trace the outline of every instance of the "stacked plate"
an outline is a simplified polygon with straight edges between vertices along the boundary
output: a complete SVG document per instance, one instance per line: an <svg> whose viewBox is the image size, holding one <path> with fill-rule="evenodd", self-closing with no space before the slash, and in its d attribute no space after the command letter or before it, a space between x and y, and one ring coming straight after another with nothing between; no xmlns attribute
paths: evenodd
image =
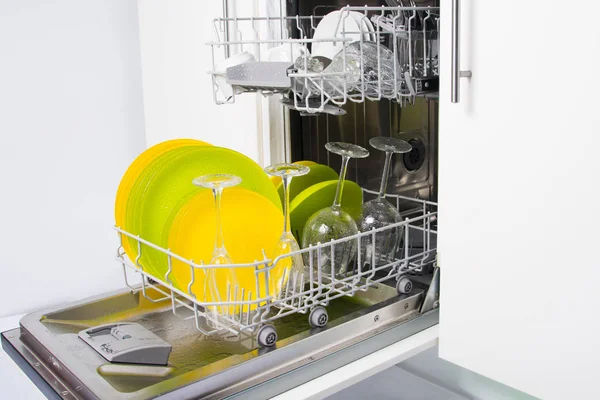
<svg viewBox="0 0 600 400"><path fill-rule="evenodd" d="M260 166L241 153L192 139L178 139L161 143L145 151L128 168L119 185L115 205L116 225L126 231L198 264L209 264L215 248L216 230L216 211L212 190L200 188L191 183L194 178L208 174L232 174L242 178L240 185L223 190L221 205L221 226L225 247L234 264L250 264L270 257L283 231L282 197L283 189L281 179L270 179ZM290 213L291 227L299 242L305 224L312 214L332 204L338 184L338 174L330 167L309 161L299 161L311 169L307 175L294 178L290 186ZM142 269L161 281L172 283L178 289L187 293L193 276L189 265L172 258L172 273L167 276L169 263L166 254L147 245L140 245L136 239L127 238L122 243L128 257ZM238 293L266 293L265 279L257 281L254 267L216 268L213 275L220 300L237 285ZM341 207L356 218L360 212L363 197L360 187L353 182L345 181ZM191 291L199 301L216 301L216 295L206 290L208 273L201 269L195 269ZM279 280L285 271L277 266L271 270L271 279Z"/></svg>
<svg viewBox="0 0 600 400"><path fill-rule="evenodd" d="M216 234L214 199L210 189L202 189L192 184L192 179L207 174L222 173L240 176L243 181L236 187L223 191L221 212L225 246L236 264L250 263L263 259L263 248L268 256L282 234L283 216L280 198L276 188L261 167L252 160L238 152L190 139L177 139L159 144L145 151L129 167L122 179L116 196L115 209L116 225L127 231L163 248L169 248L176 254L199 263L209 263L213 252ZM186 264L173 260L173 272L167 279L168 261L165 254L148 246L138 246L136 239L123 240L123 246L130 259L147 272L163 281L170 281L180 290L187 292L191 276L190 267ZM224 268L216 278L224 285L234 280L240 288L249 291L256 291L256 281L253 269L249 268L235 270ZM199 300L211 301L210 296L205 296L203 271L199 271L192 290Z"/></svg>

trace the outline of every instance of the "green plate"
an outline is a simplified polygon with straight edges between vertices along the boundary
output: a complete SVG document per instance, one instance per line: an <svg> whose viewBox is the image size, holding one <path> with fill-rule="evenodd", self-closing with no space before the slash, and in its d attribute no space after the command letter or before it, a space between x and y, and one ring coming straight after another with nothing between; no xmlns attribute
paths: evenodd
<svg viewBox="0 0 600 400"><path fill-rule="evenodd" d="M128 199L134 185L138 178L155 159L161 156L169 151L180 147L194 145L210 146L210 144L193 139L172 139L157 144L147 149L137 156L133 162L129 166L120 181L115 199L115 226L125 228L127 215L126 212ZM132 252L127 239L122 242L126 254L131 255Z"/></svg>
<svg viewBox="0 0 600 400"><path fill-rule="evenodd" d="M290 219L292 232L300 244L302 241L302 232L307 221L314 213L333 204L337 188L338 180L329 180L331 181L322 182L312 186L297 195L290 205ZM356 220L360 217L363 196L362 195L362 189L354 181L345 180L341 204L343 210L347 212Z"/></svg>
<svg viewBox="0 0 600 400"><path fill-rule="evenodd" d="M261 194L274 204L281 210L281 203L275 188L267 175L259 165L245 155L229 149L217 147L195 147L181 152L171 158L164 158L152 172L145 187L137 202L139 208L134 225L134 233L139 235L146 240L163 247L167 246L168 231L174 216L186 202L190 198L201 189L192 184L193 179L202 175L216 173L223 173L236 175L242 178L242 182L237 186ZM149 272L162 279L167 270L167 259L162 253L150 248L144 248L142 253L141 262ZM248 210L248 212L260 212L260 210Z"/></svg>
<svg viewBox="0 0 600 400"><path fill-rule="evenodd" d="M199 147L195 145L189 146L184 146L172 149L155 158L147 166L139 175L132 187L126 205L126 212L124 229L131 233L139 234L139 224L142 200L152 179L160 170L168 165L175 157ZM128 239L129 245L129 250L128 255L134 262L138 254L138 245L136 240L132 239ZM145 251L145 247L141 250Z"/></svg>
<svg viewBox="0 0 600 400"><path fill-rule="evenodd" d="M290 203L299 194L303 191L316 184L326 181L339 179L338 175L333 169L325 165L318 164L309 166L310 170L308 174L302 176L294 177L291 182L290 187ZM281 182L277 187L280 198L283 204L283 185Z"/></svg>

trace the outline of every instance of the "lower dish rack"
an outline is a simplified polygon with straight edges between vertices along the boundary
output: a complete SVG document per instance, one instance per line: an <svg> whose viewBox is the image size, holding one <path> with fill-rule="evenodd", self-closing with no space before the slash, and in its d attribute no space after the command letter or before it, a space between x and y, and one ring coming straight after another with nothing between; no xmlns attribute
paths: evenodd
<svg viewBox="0 0 600 400"><path fill-rule="evenodd" d="M277 339L277 334L271 322L294 313L309 314L309 321L312 327L324 327L328 321L327 306L331 301L344 296L353 296L359 291L365 291L379 284L394 282L399 294L410 292L412 285L408 275L422 272L435 263L437 244L437 204L430 201L389 194L385 197L400 210L404 218L402 222L324 243L318 243L307 248L271 259L264 256L263 260L248 264L210 265L194 262L124 230L119 227L115 227L121 241L133 238L137 246L138 254L133 261L128 257L122 245L118 248L117 259L122 266L126 285L133 291L141 290L143 296L152 302L170 302L174 314L186 319L194 319L197 330L206 335L226 334L254 336L261 347L273 346ZM233 269L247 268L254 272L254 291L228 284L226 292L209 299L206 293L195 293L194 284L211 275L209 271L220 268ZM269 288L275 266L296 254L304 258L308 271L293 276L285 270L281 278L282 294L275 296ZM167 256L168 268L164 276L156 276L146 271L140 260L144 249L153 248ZM397 230L401 238L392 258L376 250L363 254L361 249L365 243L377 244L380 237L389 234L391 230ZM326 257L327 252L334 252L336 246L355 245L358 250L356 258L343 274L336 274L334 257ZM191 279L185 286L176 287L171 278L174 260L178 260L190 269ZM127 273L128 269L142 275L142 284L140 290L129 284ZM363 196L374 196L376 192L363 189Z"/></svg>

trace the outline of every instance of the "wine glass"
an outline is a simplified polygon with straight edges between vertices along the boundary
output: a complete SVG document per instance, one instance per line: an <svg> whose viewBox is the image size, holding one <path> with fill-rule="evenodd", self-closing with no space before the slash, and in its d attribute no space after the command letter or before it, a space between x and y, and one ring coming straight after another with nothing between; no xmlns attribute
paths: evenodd
<svg viewBox="0 0 600 400"><path fill-rule="evenodd" d="M267 167L265 170L269 175L282 177L284 200L284 222L283 233L276 246L272 257L275 258L300 250L299 246L291 231L290 223L289 196L289 186L294 176L300 176L305 175L311 170L306 166L298 164L281 163ZM271 271L269 287L274 288L275 301L300 293L304 286L304 263L299 253L295 255L281 258ZM283 271L281 278L275 271Z"/></svg>
<svg viewBox="0 0 600 400"><path fill-rule="evenodd" d="M339 142L329 142L325 146L328 151L342 156L342 162L336 194L332 206L322 209L311 216L304 227L301 247L305 248L318 243L326 243L334 239L338 239L357 234L358 230L356 223L350 215L341 208L342 193L348 164L350 158L365 158L370 154L366 149L354 144ZM333 278L346 274L348 264L353 260L357 250L357 246L354 240L336 244L334 254L330 254L332 249L328 246L320 250L320 258L317 251L313 251L313 268L320 268L323 275ZM309 266L308 254L305 263ZM326 270L328 264L330 269Z"/></svg>
<svg viewBox="0 0 600 400"><path fill-rule="evenodd" d="M381 228L401 221L401 216L398 210L386 200L385 196L391 164L392 154L406 153L412 151L412 146L404 140L390 137L376 137L369 140L370 145L374 148L385 152L385 162L378 197L363 204L361 216L358 224L361 232L367 232L373 229ZM402 227L397 227L393 229L376 232L374 244L372 235L365 236L361 242L361 256L363 264L368 264L372 267L391 262L394 258L396 249L403 233Z"/></svg>
<svg viewBox="0 0 600 400"><path fill-rule="evenodd" d="M216 227L216 233L213 253L210 261L210 265L224 265L233 263L225 247L221 219L221 198L224 189L238 185L242 181L240 177L234 175L224 174L209 174L194 179L192 183L197 186L212 189L215 207ZM230 288L230 293L234 293L234 289L237 283L233 268L207 268L205 274L204 289L206 302L218 302L218 303L235 300L226 298L226 294L219 292L218 281L228 281ZM226 317L229 313L229 307L224 305L218 306L210 306L206 307L206 312L210 317L206 319L208 325L214 329L220 329L228 325ZM209 292L211 296L211 300L207 299Z"/></svg>

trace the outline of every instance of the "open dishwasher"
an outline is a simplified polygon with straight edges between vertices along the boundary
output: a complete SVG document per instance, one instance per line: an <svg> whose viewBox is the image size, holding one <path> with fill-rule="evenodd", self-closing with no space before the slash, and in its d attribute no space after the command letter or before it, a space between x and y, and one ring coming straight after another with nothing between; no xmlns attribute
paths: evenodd
<svg viewBox="0 0 600 400"><path fill-rule="evenodd" d="M4 348L48 396L67 398L135 399L158 398L220 398L224 397L265 398L276 395L438 323L439 271L436 265L437 231L437 111L439 10L433 2L392 6L373 1L361 6L298 1L291 4L280 3L279 16L249 17L227 15L214 21L215 40L211 43L215 102L234 103L236 96L249 96L256 92L270 96L268 101L281 110L285 154L288 161L311 160L339 168L338 161L324 152L324 144L331 141L348 141L366 147L370 138L378 136L400 137L412 145L412 151L393 160L387 198L403 216L403 221L387 227L300 250L310 263L343 243L377 242L377 237L394 228L402 233L393 257L382 257L385 262L368 262L359 256L343 276L320 274L306 276L302 290L276 300L257 291L253 294L228 291L224 304L231 310L227 325L209 324L208 308L217 304L198 301L191 289L196 271L212 267L190 261L117 227L115 232L121 240L134 239L140 251L147 247L165 253L170 268L165 277L152 276L127 256L122 246L117 249L117 260L122 266L126 286L125 290L25 316L17 330L1 335ZM264 60L260 55L280 44L312 49L315 43L332 43L340 47L342 70L312 69L308 51L290 62ZM350 163L348 177L363 187L364 202L377 195L382 159L375 156ZM188 292L176 289L169 278L172 259L189 265L192 276ZM375 65L367 68L366 61L350 72L346 45L357 42L361 59L369 45L374 49ZM321 18L338 9L339 21L332 37L313 38ZM242 51L252 51L256 61L227 69L225 76L217 67L220 61ZM278 261L266 259L241 267L254 270L257 283L268 285L270 268ZM345 19L360 15L360 22L374 27L371 33L346 31ZM390 55L392 70L386 77L382 72L383 54ZM223 96L222 78L232 89L230 96Z"/></svg>

